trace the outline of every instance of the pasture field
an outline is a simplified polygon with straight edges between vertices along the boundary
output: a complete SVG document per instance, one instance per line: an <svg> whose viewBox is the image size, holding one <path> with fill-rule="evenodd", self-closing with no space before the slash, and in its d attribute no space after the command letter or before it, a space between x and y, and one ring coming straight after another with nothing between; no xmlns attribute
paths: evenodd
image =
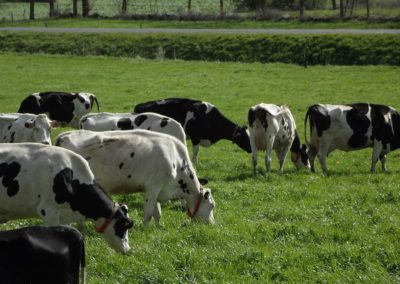
<svg viewBox="0 0 400 284"><path fill-rule="evenodd" d="M86 226L87 276L88 283L266 283L270 282L311 283L395 283L400 281L400 151L388 155L388 173L369 174L371 149L348 153L334 152L327 159L332 175L328 177L323 176L318 164L316 174L296 171L288 158L285 164L285 173L278 175L275 155L272 172L266 176L261 153L257 177L253 177L249 155L227 141L220 141L209 149L201 148L197 170L198 176L208 178L217 205L214 214L217 223L213 226L190 222L185 213L180 211L177 202L163 205L162 229L157 229L153 222L147 229L142 226L142 195L116 196L116 200L127 203L130 209L130 216L137 222L130 235L131 252L127 255L118 254L110 249L88 222ZM88 91L96 94L105 112L130 112L136 103L167 97L187 97L205 100L214 104L228 117L240 124L245 124L249 107L261 102L286 104L291 108L303 141L304 116L308 106L317 102L338 104L362 101L387 104L399 109L399 84L400 68L387 66L313 66L308 68L282 64L213 63L97 57L78 57L1 53L0 58L0 112L15 112L23 98L32 92L53 90L74 91ZM37 223L37 220L19 220L0 225L1 230ZM52 132L54 137L66 128Z"/></svg>

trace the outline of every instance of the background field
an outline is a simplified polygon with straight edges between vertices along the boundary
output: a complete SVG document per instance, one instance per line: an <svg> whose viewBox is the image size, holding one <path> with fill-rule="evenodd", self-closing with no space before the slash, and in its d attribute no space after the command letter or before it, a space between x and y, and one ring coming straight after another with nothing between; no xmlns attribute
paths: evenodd
<svg viewBox="0 0 400 284"><path fill-rule="evenodd" d="M131 217L137 222L130 236L131 254L124 256L116 253L109 248L88 222L86 229L88 274L88 283L264 283L269 281L328 283L358 282L393 283L400 281L399 205L400 201L399 152L388 154L388 173L369 174L371 150L348 153L334 152L328 157L328 165L332 171L332 176L324 178L318 165L316 174L295 171L290 161L286 161L284 175L278 175L275 156L272 173L265 177L264 163L260 163L258 177L252 178L250 156L229 142L222 141L208 149L202 148L199 156L198 175L209 179L217 206L215 213L217 224L213 226L191 223L175 203L163 206L163 229L157 229L153 224L145 230L142 224L142 199L140 195L115 197L129 205ZM145 60L117 58L32 55L1 53L0 58L0 112L15 112L23 98L32 92L53 90L74 91L88 91L96 94L102 105L102 110L116 112L131 111L136 103L167 97L187 97L205 100L214 104L228 117L240 124L245 124L248 107L261 102L287 104L292 110L302 137L304 116L307 106L316 103L346 103L364 101L391 105L399 109L399 67L381 66L316 66L305 68L293 65L273 64L217 63ZM0 226L2 230L38 222L17 220ZM54 131L54 136L66 129Z"/></svg>

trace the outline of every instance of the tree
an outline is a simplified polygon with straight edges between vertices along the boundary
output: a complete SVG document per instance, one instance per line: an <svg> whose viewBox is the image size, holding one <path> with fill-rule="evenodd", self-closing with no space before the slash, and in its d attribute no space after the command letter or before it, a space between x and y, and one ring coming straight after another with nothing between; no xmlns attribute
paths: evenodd
<svg viewBox="0 0 400 284"><path fill-rule="evenodd" d="M304 0L299 0L299 6L300 12L300 16L299 16L301 20L304 16Z"/></svg>
<svg viewBox="0 0 400 284"><path fill-rule="evenodd" d="M366 0L366 6L367 14L367 18L369 18L370 14L370 7L369 0Z"/></svg>
<svg viewBox="0 0 400 284"><path fill-rule="evenodd" d="M54 0L49 0L49 18L51 18L51 20L54 16Z"/></svg>
<svg viewBox="0 0 400 284"><path fill-rule="evenodd" d="M29 18L30 20L34 20L35 18L34 14L35 6L35 0L30 0L30 14Z"/></svg>
<svg viewBox="0 0 400 284"><path fill-rule="evenodd" d="M82 0L82 16L84 17L88 17L89 13L89 0Z"/></svg>
<svg viewBox="0 0 400 284"><path fill-rule="evenodd" d="M77 17L78 15L78 0L73 0L73 17Z"/></svg>
<svg viewBox="0 0 400 284"><path fill-rule="evenodd" d="M127 4L128 0L122 0L121 11L121 13L125 15L127 12Z"/></svg>
<svg viewBox="0 0 400 284"><path fill-rule="evenodd" d="M220 16L223 17L224 15L224 5L223 0L220 0Z"/></svg>
<svg viewBox="0 0 400 284"><path fill-rule="evenodd" d="M337 8L336 0L332 0L332 9L334 10L338 9Z"/></svg>
<svg viewBox="0 0 400 284"><path fill-rule="evenodd" d="M188 1L188 10L190 13L191 9L191 2L193 1L189 0Z"/></svg>
<svg viewBox="0 0 400 284"><path fill-rule="evenodd" d="M344 0L340 0L340 18L343 19L344 17Z"/></svg>

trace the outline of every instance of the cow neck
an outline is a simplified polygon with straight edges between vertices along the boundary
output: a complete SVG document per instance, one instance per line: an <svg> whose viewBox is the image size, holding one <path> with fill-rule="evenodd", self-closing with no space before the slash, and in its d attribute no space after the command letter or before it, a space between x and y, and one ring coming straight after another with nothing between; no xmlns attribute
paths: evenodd
<svg viewBox="0 0 400 284"><path fill-rule="evenodd" d="M235 142L235 136L240 127L232 122L228 120L222 124L220 128L221 130L221 135L224 139L232 141L234 144Z"/></svg>
<svg viewBox="0 0 400 284"><path fill-rule="evenodd" d="M201 188L196 200L193 207L194 207L192 211L191 212L190 207L188 203L187 213L190 218L194 218L198 211L200 207L203 196L203 191Z"/></svg>
<svg viewBox="0 0 400 284"><path fill-rule="evenodd" d="M114 203L114 208L113 208L111 213L109 217L105 219L103 223L98 227L96 228L96 232L100 233L104 233L107 229L108 227L111 223L118 209L118 205L117 207Z"/></svg>

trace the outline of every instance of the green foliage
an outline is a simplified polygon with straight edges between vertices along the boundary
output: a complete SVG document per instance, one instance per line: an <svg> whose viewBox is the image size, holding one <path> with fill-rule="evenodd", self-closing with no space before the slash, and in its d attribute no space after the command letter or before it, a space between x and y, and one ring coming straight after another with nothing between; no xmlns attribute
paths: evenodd
<svg viewBox="0 0 400 284"><path fill-rule="evenodd" d="M128 203L129 213L136 223L130 234L131 254L121 255L111 250L88 222L85 231L87 250L87 283L263 283L274 282L305 283L396 283L400 281L400 218L400 153L396 151L388 155L388 173L369 174L371 149L346 153L335 151L328 156L328 164L333 174L329 177L323 176L317 164L317 173L297 172L288 157L282 176L277 173L277 158L273 156L272 173L265 175L262 152L259 156L258 176L252 177L251 157L229 141L221 141L209 148L201 148L197 170L198 176L208 178L217 206L215 210L216 226L210 226L190 222L176 202L163 205L162 228L158 230L152 222L149 228L143 228L143 198L140 194L114 197L116 201ZM74 91L88 91L96 94L101 104L102 111L129 112L138 102L169 97L188 97L208 101L216 105L227 117L240 124L245 124L247 112L250 107L261 102L288 105L294 114L300 134L304 131L303 120L307 106L316 103L346 103L364 101L391 105L400 110L398 81L400 68L396 66L312 66L305 68L295 65L279 64L203 62L134 59L130 58L14 54L4 53L0 55L0 112L15 112L23 98L33 92L51 90ZM38 220L17 220L0 225L1 230L20 227L39 222ZM59 129L52 134L53 140L58 133L70 129Z"/></svg>
<svg viewBox="0 0 400 284"><path fill-rule="evenodd" d="M358 65L375 64L400 65L400 37L393 35L381 35L343 36L333 35L311 36L279 35L184 35L177 34L173 35L86 34L7 33L3 31L0 35L0 51L9 51L33 53L65 54L74 55L97 55L124 57L161 58L157 55L162 54L165 59L173 59L215 61L268 62L274 62L293 63L303 65L329 64L336 65Z"/></svg>

